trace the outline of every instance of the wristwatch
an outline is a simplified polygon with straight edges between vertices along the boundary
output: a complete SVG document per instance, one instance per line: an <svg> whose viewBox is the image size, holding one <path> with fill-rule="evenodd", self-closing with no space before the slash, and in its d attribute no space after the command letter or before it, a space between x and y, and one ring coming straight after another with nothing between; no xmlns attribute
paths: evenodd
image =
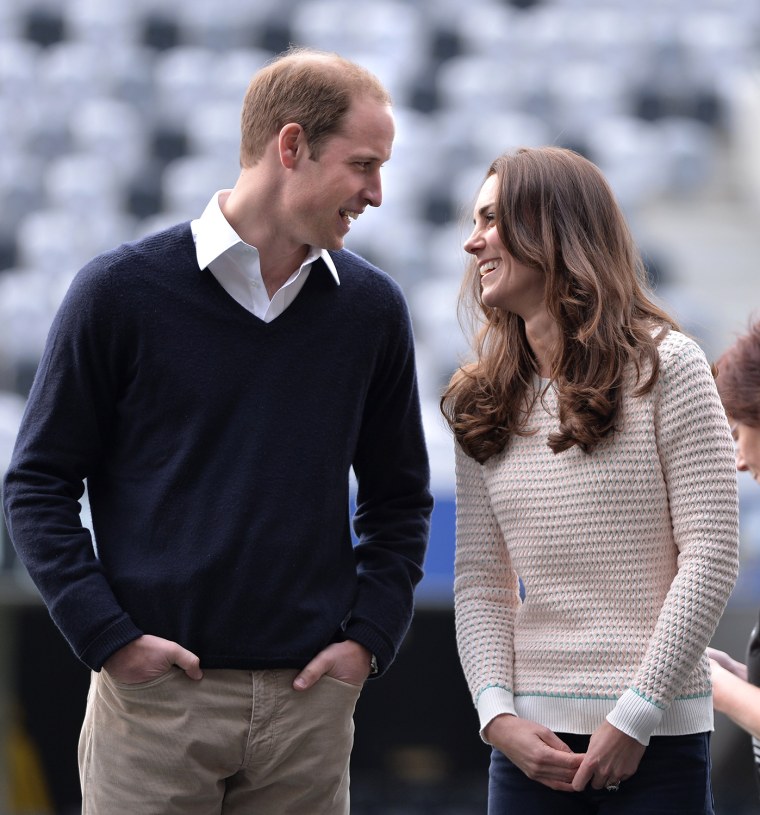
<svg viewBox="0 0 760 815"><path fill-rule="evenodd" d="M373 654L371 654L370 669L370 676L378 674L378 665L376 656Z"/></svg>

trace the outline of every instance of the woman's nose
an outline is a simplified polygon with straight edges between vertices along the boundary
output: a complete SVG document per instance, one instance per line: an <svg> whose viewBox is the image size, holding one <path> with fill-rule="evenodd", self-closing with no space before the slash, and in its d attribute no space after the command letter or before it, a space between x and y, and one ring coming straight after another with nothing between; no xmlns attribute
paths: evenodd
<svg viewBox="0 0 760 815"><path fill-rule="evenodd" d="M474 253L482 241L481 235L477 229L475 229L466 240L463 245L464 250L469 253Z"/></svg>

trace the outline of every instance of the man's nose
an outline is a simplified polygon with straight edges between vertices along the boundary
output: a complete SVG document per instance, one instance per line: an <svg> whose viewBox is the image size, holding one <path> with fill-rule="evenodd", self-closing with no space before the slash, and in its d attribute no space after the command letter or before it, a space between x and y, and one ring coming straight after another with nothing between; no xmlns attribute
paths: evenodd
<svg viewBox="0 0 760 815"><path fill-rule="evenodd" d="M365 196L368 203L374 207L379 207L382 203L382 182L380 172L378 169L372 176L365 191Z"/></svg>

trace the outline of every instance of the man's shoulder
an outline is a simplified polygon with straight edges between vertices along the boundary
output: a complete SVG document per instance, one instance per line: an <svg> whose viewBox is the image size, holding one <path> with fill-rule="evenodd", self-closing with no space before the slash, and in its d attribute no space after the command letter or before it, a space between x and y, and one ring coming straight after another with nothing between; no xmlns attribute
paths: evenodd
<svg viewBox="0 0 760 815"><path fill-rule="evenodd" d="M162 262L181 260L184 256L176 254L179 249L194 250L194 244L189 221L185 221L164 228L124 243L101 256L112 262L142 259L147 260L156 259Z"/></svg>
<svg viewBox="0 0 760 815"><path fill-rule="evenodd" d="M369 294L374 291L387 294L393 292L395 296L403 300L403 295L399 284L386 272L367 259L350 250L344 249L329 252L337 270L341 285L345 283L365 291Z"/></svg>
<svg viewBox="0 0 760 815"><path fill-rule="evenodd" d="M349 249L344 248L339 250L329 250L329 253L339 272L344 269L347 272L360 272L364 274L378 275L382 277L389 277L386 273L373 263L364 257Z"/></svg>
<svg viewBox="0 0 760 815"><path fill-rule="evenodd" d="M101 304L106 308L126 308L128 303L155 295L157 286L150 284L161 280L164 290L172 279L179 281L186 279L186 271L194 261L194 245L188 221L118 245L90 259L74 276L65 298L64 305L77 309Z"/></svg>
<svg viewBox="0 0 760 815"><path fill-rule="evenodd" d="M96 282L119 277L125 274L133 275L141 268L156 266L166 267L186 261L195 249L188 221L174 225L153 233L123 243L101 253L87 262L80 271L78 277L81 282Z"/></svg>

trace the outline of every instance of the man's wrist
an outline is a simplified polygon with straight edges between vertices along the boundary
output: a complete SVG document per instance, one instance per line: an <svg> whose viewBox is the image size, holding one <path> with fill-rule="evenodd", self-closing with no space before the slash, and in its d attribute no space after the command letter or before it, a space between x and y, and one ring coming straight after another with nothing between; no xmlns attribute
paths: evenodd
<svg viewBox="0 0 760 815"><path fill-rule="evenodd" d="M358 647L361 651L369 660L369 676L375 675L380 672L376 655L365 645L356 640L348 638L344 642L350 643L354 646Z"/></svg>

